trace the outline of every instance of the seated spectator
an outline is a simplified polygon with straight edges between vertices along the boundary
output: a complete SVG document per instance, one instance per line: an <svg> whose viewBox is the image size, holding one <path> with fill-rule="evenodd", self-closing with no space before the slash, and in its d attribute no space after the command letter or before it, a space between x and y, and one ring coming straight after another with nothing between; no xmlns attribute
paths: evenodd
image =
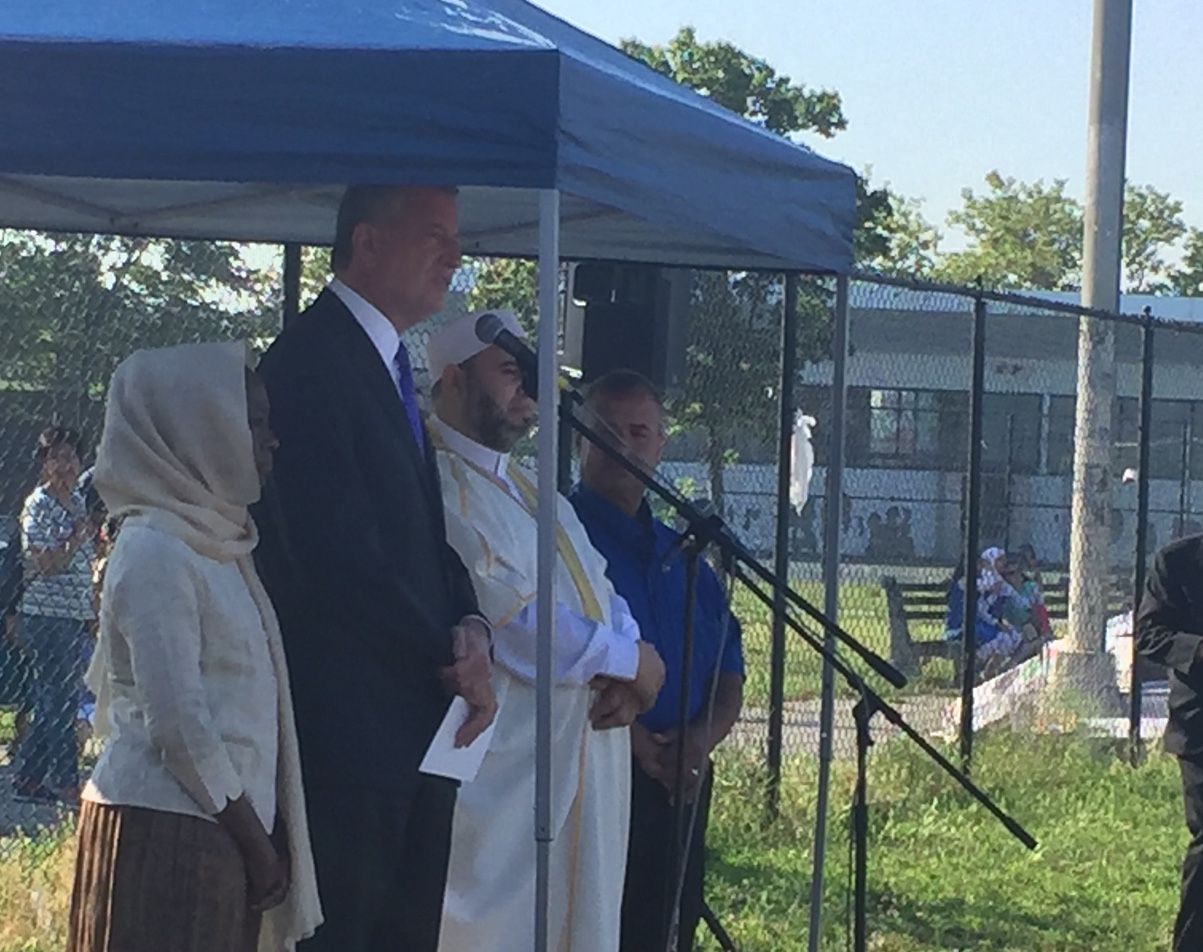
<svg viewBox="0 0 1203 952"><path fill-rule="evenodd" d="M1010 560L1025 577L1033 580L1040 584L1041 578L1038 559L1034 547L1029 543L1021 546Z"/></svg>
<svg viewBox="0 0 1203 952"><path fill-rule="evenodd" d="M979 566L977 613L975 629L976 641L975 659L981 680L991 677L1003 668L1023 641L1023 637L1014 627L991 612L991 606L997 598L991 591L982 592L984 579L988 580L992 567L984 557ZM948 594L948 610L945 636L946 640L959 640L964 636L965 576L963 563L958 565L950 582Z"/></svg>
<svg viewBox="0 0 1203 952"><path fill-rule="evenodd" d="M1053 636L1048 612L1046 607L1038 568L1034 551L1030 545L1026 545L1013 557L1006 557L1000 573L1013 592L1010 611L1014 617L1009 619L1019 627L1031 625L1040 640L1051 640Z"/></svg>
<svg viewBox="0 0 1203 952"><path fill-rule="evenodd" d="M1002 549L993 546L982 553L978 587L981 598L985 600L989 613L1020 632L1025 649L1014 660L1021 660L1034 654L1043 640L1037 625L1037 619L1042 616L1044 628L1048 628L1047 615L1043 610L1042 596L1037 588L1024 585L1022 576L1015 573Z"/></svg>

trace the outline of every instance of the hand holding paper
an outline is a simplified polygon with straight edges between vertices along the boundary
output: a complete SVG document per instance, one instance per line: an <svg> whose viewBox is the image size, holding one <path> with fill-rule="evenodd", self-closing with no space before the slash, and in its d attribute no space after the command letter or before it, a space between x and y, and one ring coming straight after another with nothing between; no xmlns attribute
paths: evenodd
<svg viewBox="0 0 1203 952"><path fill-rule="evenodd" d="M469 707L464 698L456 696L452 701L447 713L433 739L419 768L422 773L468 782L476 777L489 746L495 723L490 723L472 743L464 747L456 747L456 734L470 715Z"/></svg>

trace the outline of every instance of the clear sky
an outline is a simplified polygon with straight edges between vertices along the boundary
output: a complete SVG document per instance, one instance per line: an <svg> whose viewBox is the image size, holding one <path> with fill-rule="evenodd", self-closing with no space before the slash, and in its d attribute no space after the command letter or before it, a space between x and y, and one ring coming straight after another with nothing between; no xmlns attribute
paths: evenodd
<svg viewBox="0 0 1203 952"><path fill-rule="evenodd" d="M725 39L762 58L798 83L840 92L849 126L829 141L813 135L804 140L822 154L862 170L871 166L874 182L887 183L903 195L923 199L925 217L941 226L947 250L961 243L943 224L948 209L958 205L962 187L983 188L983 176L992 169L1025 180L1067 178L1071 194L1082 198L1086 152L1088 78L1092 0L535 0L538 5L609 42L632 36L649 43L665 42L683 25L693 25L702 40ZM1203 0L1134 0L1127 173L1130 181L1158 187L1184 202L1187 223L1203 226Z"/></svg>

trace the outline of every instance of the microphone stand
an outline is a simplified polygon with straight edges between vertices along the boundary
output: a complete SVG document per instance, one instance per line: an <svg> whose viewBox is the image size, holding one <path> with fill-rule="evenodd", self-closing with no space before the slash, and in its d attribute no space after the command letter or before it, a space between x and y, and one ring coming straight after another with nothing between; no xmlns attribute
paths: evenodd
<svg viewBox="0 0 1203 952"><path fill-rule="evenodd" d="M710 930L712 935L718 943L722 952L738 952L732 939L715 915L712 909L703 900L702 909L702 919Z"/></svg>
<svg viewBox="0 0 1203 952"><path fill-rule="evenodd" d="M674 835L670 843L670 857L667 870L665 922L666 952L673 952L679 945L680 905L698 811L701 788L695 791L694 800L687 806L685 791L685 760L689 730L689 704L693 674L697 591L701 557L708 544L707 534L720 526L717 515L704 516L703 525L689 524L661 563L661 570L667 573L676 557L683 556L685 560L685 577L681 664L676 722L677 730L677 746L672 797ZM721 646L714 673L717 678L722 651ZM706 710L713 708L712 696L707 699ZM696 776L700 770L694 767L691 772Z"/></svg>
<svg viewBox="0 0 1203 952"><path fill-rule="evenodd" d="M701 527L689 526L661 563L666 572L677 555L683 553L687 559L683 624L684 630L677 723L679 742L673 788L674 828L676 835L671 844L668 883L665 940L665 952L676 952L680 944L680 919L681 905L698 816L706 785L713 783L710 776L699 776L700 768L691 770L700 785L687 809L685 795L685 752L689 730L688 699L692 678L694 627L700 558L707 544L702 536ZM717 693L717 682L730 626L730 607L727 608L707 698L703 710L708 731L712 725ZM724 951L735 949L730 938L702 897L701 916ZM722 526L716 515L707 515L705 521L715 527ZM724 554L724 568L728 575L732 575L732 565ZM709 756L704 770L709 771Z"/></svg>
<svg viewBox="0 0 1203 952"><path fill-rule="evenodd" d="M684 553L693 561L696 580L696 560L707 545L715 544L736 575L755 596L772 610L776 606L772 592L779 592L794 608L799 609L859 656L873 670L897 688L906 685L906 679L891 664L870 650L789 587L780 585L775 575L759 562L730 532L717 515L704 515L697 507L640 467L574 413L573 404L584 404L578 392L566 387L559 405L561 420L628 471L684 518L687 523L686 534L693 537ZM1002 823L1011 834L1029 849L1036 849L1037 841L967 776L906 721L901 712L877 693L843 658L815 636L790 612L784 619L812 650L823 656L860 697L852 711L856 725L856 781L853 810L854 860L854 952L866 952L867 942L868 803L867 796L868 752L873 742L870 730L873 715L879 713L920 747L939 766ZM685 736L682 732L677 765L674 832L679 834L683 827L683 752ZM686 603L685 660L692 662L692 600ZM686 699L688 668L682 671L682 701L678 709L678 724L687 716ZM681 854L679 837L674 837L675 866L682 867L687 857ZM675 930L669 930L669 952L676 946ZM669 912L674 922L679 913L679 900Z"/></svg>
<svg viewBox="0 0 1203 952"><path fill-rule="evenodd" d="M828 650L825 644L811 633L793 616L787 615L785 621L809 646L824 656L860 697L853 709L857 742L857 766L853 810L853 830L855 851L854 874L854 949L863 952L866 946L866 907L868 806L867 797L867 754L871 745L870 724L873 715L878 712L913 741L933 760L1003 824L1006 829L1027 848L1035 849L1038 843L1021 825L998 806L988 795L905 720L901 712L878 694L837 654ZM737 564L736 575L759 600L771 608L774 603L771 596Z"/></svg>
<svg viewBox="0 0 1203 952"><path fill-rule="evenodd" d="M673 790L673 829L664 895L666 900L665 919L666 952L676 950L680 919L679 887L682 873L688 862L688 844L691 839L686 830L687 816L684 779L687 741L689 729L689 706L694 647L694 619L700 558L706 543L689 527L686 531L684 548L681 553L685 559L685 579L683 629L677 717L677 744ZM677 553L673 550L661 570L666 572ZM691 820L694 813L687 811Z"/></svg>

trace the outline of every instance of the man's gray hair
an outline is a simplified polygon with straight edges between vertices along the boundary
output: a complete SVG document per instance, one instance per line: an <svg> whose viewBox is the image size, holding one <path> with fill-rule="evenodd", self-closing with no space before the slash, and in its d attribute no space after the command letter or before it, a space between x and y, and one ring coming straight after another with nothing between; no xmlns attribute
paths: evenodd
<svg viewBox="0 0 1203 952"><path fill-rule="evenodd" d="M608 372L585 386L584 396L586 403L593 404L603 399L636 395L647 395L664 411L665 401L663 394L649 378L640 372L629 369L616 369Z"/></svg>
<svg viewBox="0 0 1203 952"><path fill-rule="evenodd" d="M458 194L458 189L452 186L360 185L352 185L345 190L338 209L334 244L331 250L331 269L336 272L345 268L351 263L353 248L353 233L359 224L379 221L392 203L413 191L427 188L453 195Z"/></svg>

